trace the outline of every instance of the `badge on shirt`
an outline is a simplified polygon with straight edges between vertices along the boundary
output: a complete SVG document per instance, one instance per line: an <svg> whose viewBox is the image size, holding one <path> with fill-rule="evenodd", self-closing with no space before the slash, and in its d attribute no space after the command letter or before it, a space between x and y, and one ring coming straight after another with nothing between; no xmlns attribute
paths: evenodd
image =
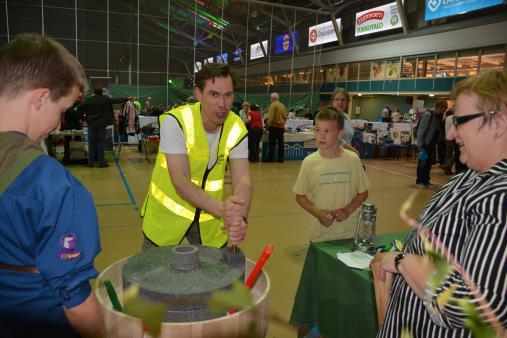
<svg viewBox="0 0 507 338"><path fill-rule="evenodd" d="M62 236L60 240L60 244L62 248L58 251L57 255L59 259L64 260L69 260L74 259L80 256L81 253L76 249L77 245L77 236L71 233L67 233Z"/></svg>

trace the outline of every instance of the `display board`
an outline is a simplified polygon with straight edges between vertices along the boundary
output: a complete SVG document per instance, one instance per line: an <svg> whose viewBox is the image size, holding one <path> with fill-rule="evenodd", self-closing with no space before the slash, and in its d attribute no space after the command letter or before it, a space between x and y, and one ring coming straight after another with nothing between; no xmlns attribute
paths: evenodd
<svg viewBox="0 0 507 338"><path fill-rule="evenodd" d="M461 14L497 5L505 4L505 0L426 0L425 13L425 20L427 21L454 15Z"/></svg>
<svg viewBox="0 0 507 338"><path fill-rule="evenodd" d="M317 25L309 27L309 39L308 46L310 47L330 42L337 41L338 39L332 21L328 21ZM336 23L341 30L341 26L342 27L340 18L336 19Z"/></svg>
<svg viewBox="0 0 507 338"><path fill-rule="evenodd" d="M263 50L260 43L255 43L257 44L252 44L250 47L250 60L261 58L267 55L268 54L264 54ZM265 53L268 53L268 40L264 40L263 42L262 40L262 45L264 48Z"/></svg>
<svg viewBox="0 0 507 338"><path fill-rule="evenodd" d="M276 37L275 40L275 54L279 54L291 51L294 49L294 46L292 38L290 33L286 33L284 34ZM299 35L298 31L294 31L293 33L296 44L299 44Z"/></svg>
<svg viewBox="0 0 507 338"><path fill-rule="evenodd" d="M355 36L365 35L403 27L400 18L398 8L395 1L392 3L377 7L364 11L356 13L355 28Z"/></svg>

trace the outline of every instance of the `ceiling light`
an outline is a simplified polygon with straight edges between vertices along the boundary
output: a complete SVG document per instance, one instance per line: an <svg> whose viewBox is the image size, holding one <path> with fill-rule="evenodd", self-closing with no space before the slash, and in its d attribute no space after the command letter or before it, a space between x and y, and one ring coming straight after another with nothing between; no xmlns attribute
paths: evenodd
<svg viewBox="0 0 507 338"><path fill-rule="evenodd" d="M432 94L429 94L430 97L434 97L436 95Z"/></svg>
<svg viewBox="0 0 507 338"><path fill-rule="evenodd" d="M362 93L358 93L358 96L362 96Z"/></svg>

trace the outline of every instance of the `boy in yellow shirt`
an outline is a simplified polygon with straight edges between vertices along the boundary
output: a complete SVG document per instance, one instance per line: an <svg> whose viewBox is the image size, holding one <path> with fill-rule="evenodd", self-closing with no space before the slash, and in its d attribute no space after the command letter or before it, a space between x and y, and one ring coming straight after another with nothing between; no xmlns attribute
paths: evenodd
<svg viewBox="0 0 507 338"><path fill-rule="evenodd" d="M341 112L332 107L325 107L316 117L316 139L318 147L318 151L306 157L303 161L297 178L293 188L298 204L309 213L309 239L313 242L326 241L354 237L355 229L356 211L368 197L369 182L359 158L355 152L342 148L338 143L343 132L344 118Z"/></svg>

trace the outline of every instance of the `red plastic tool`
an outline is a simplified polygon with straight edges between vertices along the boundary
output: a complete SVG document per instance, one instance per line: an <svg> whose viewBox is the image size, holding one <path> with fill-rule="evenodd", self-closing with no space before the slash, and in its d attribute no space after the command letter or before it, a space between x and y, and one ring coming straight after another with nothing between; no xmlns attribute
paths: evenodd
<svg viewBox="0 0 507 338"><path fill-rule="evenodd" d="M245 281L245 286L248 288L252 288L260 274L261 271L264 265L269 258L274 249L274 245L272 243L268 243L270 244L267 244L262 253L259 259L248 277L246 283Z"/></svg>
<svg viewBox="0 0 507 338"><path fill-rule="evenodd" d="M270 243L265 246L265 247L259 259L256 263L253 269L247 279L245 283L245 286L249 289L251 289L257 280L261 272L264 265L269 258L274 249L274 244ZM234 309L229 309L227 314L231 315L235 313L237 311Z"/></svg>

